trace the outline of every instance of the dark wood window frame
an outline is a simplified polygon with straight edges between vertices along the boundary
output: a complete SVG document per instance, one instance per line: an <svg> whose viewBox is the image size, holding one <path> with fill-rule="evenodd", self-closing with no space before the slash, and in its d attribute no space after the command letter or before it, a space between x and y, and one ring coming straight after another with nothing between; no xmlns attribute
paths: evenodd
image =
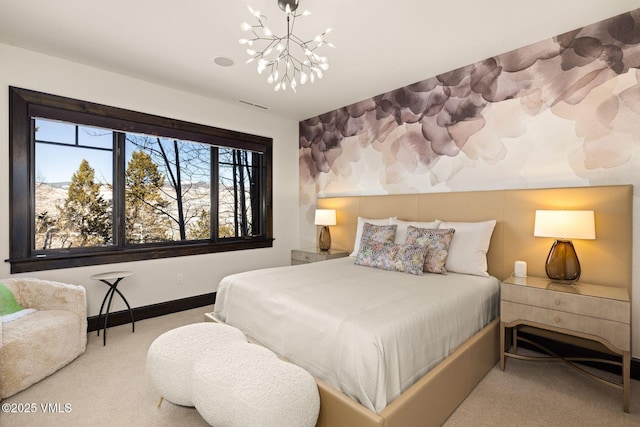
<svg viewBox="0 0 640 427"><path fill-rule="evenodd" d="M9 86L9 152L10 253L11 273L16 273L103 264L270 247L273 245L272 208L272 139L118 108ZM34 162L35 153L32 121L33 117L53 118L79 124L188 140L261 153L264 160L260 182L260 235L244 238L211 239L192 241L182 241L157 244L128 246L121 244L107 247L91 248L79 248L67 251L57 251L44 255L34 250L35 173ZM124 165L117 165L114 180L124 173ZM114 193L114 198L122 198L122 194Z"/></svg>

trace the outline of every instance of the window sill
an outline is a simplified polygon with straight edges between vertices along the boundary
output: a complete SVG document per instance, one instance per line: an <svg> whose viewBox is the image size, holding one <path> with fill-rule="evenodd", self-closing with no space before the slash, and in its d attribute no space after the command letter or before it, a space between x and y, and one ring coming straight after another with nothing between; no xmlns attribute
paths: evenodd
<svg viewBox="0 0 640 427"><path fill-rule="evenodd" d="M221 252L272 247L274 239L268 238L236 240L214 243L202 243L166 246L160 247L156 246L152 247L121 250L104 251L89 253L61 254L55 254L17 259L9 259L4 261L11 263L11 274L28 272L106 264L184 256Z"/></svg>

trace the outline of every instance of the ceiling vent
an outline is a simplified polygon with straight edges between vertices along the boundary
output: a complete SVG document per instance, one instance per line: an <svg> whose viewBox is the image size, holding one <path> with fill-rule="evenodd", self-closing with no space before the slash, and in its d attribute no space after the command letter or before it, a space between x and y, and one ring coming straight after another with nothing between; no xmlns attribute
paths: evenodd
<svg viewBox="0 0 640 427"><path fill-rule="evenodd" d="M244 100L240 99L239 102L244 104L258 108L265 110L267 110L270 108L268 107Z"/></svg>

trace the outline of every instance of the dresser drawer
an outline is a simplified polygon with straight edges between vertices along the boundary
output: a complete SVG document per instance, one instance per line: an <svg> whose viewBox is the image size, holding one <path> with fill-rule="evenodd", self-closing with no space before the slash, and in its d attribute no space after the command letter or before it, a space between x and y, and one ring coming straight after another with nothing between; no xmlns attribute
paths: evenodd
<svg viewBox="0 0 640 427"><path fill-rule="evenodd" d="M558 311L599 318L622 323L629 323L630 319L630 303L627 301L593 297L577 294L562 292L551 291L544 289L521 286L507 285L503 284L501 287L501 300L550 309Z"/></svg>
<svg viewBox="0 0 640 427"><path fill-rule="evenodd" d="M317 254L297 250L293 250L291 254L291 259L292 265L297 264L316 262L316 261L323 260L322 258L319 258Z"/></svg>
<svg viewBox="0 0 640 427"><path fill-rule="evenodd" d="M561 311L521 304L502 300L501 305L501 321L508 324L512 322L525 322L547 326L553 329L558 329L563 332L587 334L597 340L601 337L620 350L625 351L630 351L630 328L629 324Z"/></svg>

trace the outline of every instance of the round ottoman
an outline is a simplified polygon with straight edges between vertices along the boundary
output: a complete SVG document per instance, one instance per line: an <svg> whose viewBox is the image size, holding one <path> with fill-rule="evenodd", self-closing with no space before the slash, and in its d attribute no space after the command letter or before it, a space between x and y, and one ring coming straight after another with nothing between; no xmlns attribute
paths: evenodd
<svg viewBox="0 0 640 427"><path fill-rule="evenodd" d="M238 329L227 325L211 322L204 322L188 325L171 330L157 337L148 350L146 367L152 383L163 398L175 404L185 406L194 406L192 401L191 382L194 363L204 356L214 353L220 348L230 343L246 343L246 336Z"/></svg>
<svg viewBox="0 0 640 427"><path fill-rule="evenodd" d="M195 363L192 381L192 396L194 405L202 417L210 424L217 427L256 427L312 427L316 425L320 403L319 394L315 380L308 372L296 365L281 360L270 350L255 344L238 342L227 344L221 351L211 352L201 358Z"/></svg>

